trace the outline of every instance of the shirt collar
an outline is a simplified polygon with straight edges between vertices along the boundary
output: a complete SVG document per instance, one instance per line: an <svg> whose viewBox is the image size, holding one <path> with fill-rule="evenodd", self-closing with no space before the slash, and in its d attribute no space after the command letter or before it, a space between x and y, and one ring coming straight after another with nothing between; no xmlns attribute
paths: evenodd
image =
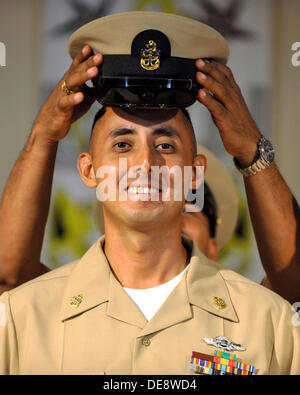
<svg viewBox="0 0 300 395"><path fill-rule="evenodd" d="M94 243L78 262L69 277L63 299L63 303L61 311L61 320L65 320L103 303L109 301L109 293L110 275L111 271L102 247L105 239L103 235L98 241ZM79 296L81 294L81 300L79 304L72 304L72 300Z"/></svg>
<svg viewBox="0 0 300 395"><path fill-rule="evenodd" d="M135 305L114 276L104 253L103 248L105 236L102 236L81 258L70 275L63 298L63 303L60 316L62 321L80 314L103 303L108 302L107 314L113 317L140 327L144 328L147 322L143 315ZM183 238L184 245L191 250L190 267L184 275L184 282L178 292L174 292L174 298L181 298L184 305L177 315L185 319L191 316L190 305L194 305L210 313L235 322L239 321L225 281L220 273L221 265L211 261L203 255L190 239ZM222 299L225 303L221 310L215 303L215 297Z"/></svg>
<svg viewBox="0 0 300 395"><path fill-rule="evenodd" d="M187 285L189 296L189 300L191 304L196 306L213 314L235 322L239 322L239 320L235 309L226 283L221 273L224 269L221 264L208 259L198 248L194 242L189 239L185 239L192 250L190 263L190 267L187 273ZM224 302L221 307L216 304L216 298Z"/></svg>

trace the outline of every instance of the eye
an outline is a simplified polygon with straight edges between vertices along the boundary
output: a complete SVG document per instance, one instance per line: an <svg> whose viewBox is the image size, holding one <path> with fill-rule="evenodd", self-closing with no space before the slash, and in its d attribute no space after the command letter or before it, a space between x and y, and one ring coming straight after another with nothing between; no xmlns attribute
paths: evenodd
<svg viewBox="0 0 300 395"><path fill-rule="evenodd" d="M157 148L162 151L167 152L173 152L174 150L174 146L168 143L162 143L158 145L157 144Z"/></svg>
<svg viewBox="0 0 300 395"><path fill-rule="evenodd" d="M121 141L114 144L114 148L118 151L121 152L119 151L123 152L126 151L130 148L130 144L126 142L122 141Z"/></svg>

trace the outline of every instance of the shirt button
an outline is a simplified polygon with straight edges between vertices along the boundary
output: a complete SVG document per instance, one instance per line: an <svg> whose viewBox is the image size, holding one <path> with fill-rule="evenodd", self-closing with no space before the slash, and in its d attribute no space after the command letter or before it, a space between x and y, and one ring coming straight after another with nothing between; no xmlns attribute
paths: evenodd
<svg viewBox="0 0 300 395"><path fill-rule="evenodd" d="M142 344L146 347L150 346L151 342L149 338L148 337L144 337L142 340Z"/></svg>

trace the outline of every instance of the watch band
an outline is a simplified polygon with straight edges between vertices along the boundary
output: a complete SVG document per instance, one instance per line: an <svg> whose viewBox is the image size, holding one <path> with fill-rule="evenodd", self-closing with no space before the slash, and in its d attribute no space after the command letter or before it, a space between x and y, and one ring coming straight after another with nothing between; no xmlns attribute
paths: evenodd
<svg viewBox="0 0 300 395"><path fill-rule="evenodd" d="M248 167L243 169L239 167L238 162L235 157L234 160L235 165L240 172L242 174L246 177L248 177L256 174L270 165L270 162L268 162L262 158L259 158L258 160Z"/></svg>
<svg viewBox="0 0 300 395"><path fill-rule="evenodd" d="M241 168L237 159L235 157L234 159L234 163L236 167L241 174L246 177L252 176L258 173L269 166L272 163L265 159L260 155L260 156L254 163L249 166L245 168ZM263 136L258 142L258 146L266 140Z"/></svg>

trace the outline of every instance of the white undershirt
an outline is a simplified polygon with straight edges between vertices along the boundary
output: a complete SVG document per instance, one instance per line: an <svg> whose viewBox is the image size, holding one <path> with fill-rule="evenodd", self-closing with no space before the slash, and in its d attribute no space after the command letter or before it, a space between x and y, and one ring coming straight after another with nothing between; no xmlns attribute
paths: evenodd
<svg viewBox="0 0 300 395"><path fill-rule="evenodd" d="M127 288L123 287L126 292L135 303L148 321L153 317L165 301L169 295L178 284L182 278L189 265L175 277L167 282L155 287L144 289L137 289Z"/></svg>

